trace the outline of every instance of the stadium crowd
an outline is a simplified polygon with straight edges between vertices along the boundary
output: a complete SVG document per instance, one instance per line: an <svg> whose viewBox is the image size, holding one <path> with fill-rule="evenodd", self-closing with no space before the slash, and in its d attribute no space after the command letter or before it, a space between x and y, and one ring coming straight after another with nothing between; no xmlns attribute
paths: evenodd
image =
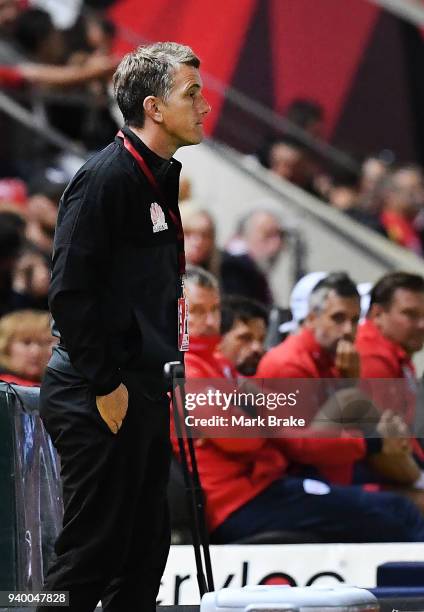
<svg viewBox="0 0 424 612"><path fill-rule="evenodd" d="M183 183L181 205L188 269L190 344L186 364L187 379L212 378L238 381L255 391L255 379L321 379L347 382L330 392L325 387L316 402L316 419L305 438L197 439L196 448L212 539L216 542L242 541L268 532L291 533L295 541L423 541L424 541L424 449L421 438L412 434L412 417L418 395L417 374L412 358L424 346L424 277L406 272L391 272L363 291L345 272L308 273L293 289L290 307L292 319L283 324L279 334L269 335L269 314L275 303L268 275L286 246L286 231L277 215L261 207L240 220L224 250L217 245L214 215L189 198L189 184ZM41 147L2 116L5 134L0 155L0 375L4 381L27 385L39 385L54 343L49 330L47 292L58 203L73 169L49 147ZM18 0L0 0L0 84L19 98L26 88L35 86L45 96L48 122L92 150L99 149L113 138L117 128L107 95L109 79L117 62L112 53L114 27L96 2L87 3L72 28L59 30L46 10ZM369 155L361 165L360 174L325 172L313 155L293 137L281 136L268 140L257 154L262 164L275 173L314 194L357 221L422 256L424 251L424 180L422 168L414 164L394 166L386 155ZM320 136L323 110L312 101L295 100L286 117L313 136ZM358 380L389 379L370 400ZM348 421L356 435L340 435L340 427ZM171 509L180 505L178 486L171 495ZM172 470L178 479L178 450ZM67 88L67 100L54 94ZM372 434L364 417L372 415ZM403 404L402 414L397 410L401 393Z"/></svg>
<svg viewBox="0 0 424 612"><path fill-rule="evenodd" d="M266 139L257 154L260 163L277 175L299 186L360 223L419 255L423 256L424 226L424 175L422 167L414 163L395 163L395 152L386 150L357 159L358 156L351 156L352 167L348 168L326 163L304 143L298 137L275 135ZM307 137L322 137L323 131L324 109L314 101L305 99L297 99L287 108L286 117L294 126L303 130Z"/></svg>

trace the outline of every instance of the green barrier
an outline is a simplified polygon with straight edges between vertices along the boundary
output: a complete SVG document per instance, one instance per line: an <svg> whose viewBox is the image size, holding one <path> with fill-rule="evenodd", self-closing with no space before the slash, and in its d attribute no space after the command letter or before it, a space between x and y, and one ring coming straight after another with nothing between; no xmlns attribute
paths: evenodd
<svg viewBox="0 0 424 612"><path fill-rule="evenodd" d="M62 515L62 504L58 458L38 414L38 389L0 383L0 590L38 591L42 588L43 577L49 560L53 552L53 545L59 531Z"/></svg>
<svg viewBox="0 0 424 612"><path fill-rule="evenodd" d="M14 480L14 459L12 401L9 393L1 392L0 397L0 510L0 590L17 589L16 574L16 529L15 518L16 514Z"/></svg>

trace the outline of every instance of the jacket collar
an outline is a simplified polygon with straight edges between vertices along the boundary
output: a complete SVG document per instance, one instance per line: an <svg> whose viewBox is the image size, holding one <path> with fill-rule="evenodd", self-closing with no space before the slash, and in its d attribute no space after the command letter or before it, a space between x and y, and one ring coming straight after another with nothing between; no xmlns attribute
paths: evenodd
<svg viewBox="0 0 424 612"><path fill-rule="evenodd" d="M190 333L189 346L189 352L197 355L206 359L213 359L214 353L221 339L221 337L217 335L203 336L195 336Z"/></svg>
<svg viewBox="0 0 424 612"><path fill-rule="evenodd" d="M397 360L401 363L412 363L411 357L409 355L401 346L383 335L382 333L375 323L371 319L367 319L361 324L359 333L361 338L377 347L378 346L387 352L396 356Z"/></svg>
<svg viewBox="0 0 424 612"><path fill-rule="evenodd" d="M166 175L171 168L175 168L178 172L181 168L181 163L173 157L169 159L164 159L151 150L126 124L120 129L143 158L154 175L159 179L165 178Z"/></svg>

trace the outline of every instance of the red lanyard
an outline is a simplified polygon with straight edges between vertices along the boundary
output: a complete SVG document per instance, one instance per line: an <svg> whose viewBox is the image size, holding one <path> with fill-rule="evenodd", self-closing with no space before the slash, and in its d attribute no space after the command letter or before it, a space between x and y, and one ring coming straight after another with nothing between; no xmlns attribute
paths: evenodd
<svg viewBox="0 0 424 612"><path fill-rule="evenodd" d="M125 149L129 152L136 161L140 169L147 179L161 201L166 202L164 195L159 185L150 169L143 158L120 129L117 135L118 137L122 138ZM178 244L179 262L179 273L182 277L185 273L186 265L184 247L184 235L183 228L180 216L178 215L168 206L167 209L176 230Z"/></svg>

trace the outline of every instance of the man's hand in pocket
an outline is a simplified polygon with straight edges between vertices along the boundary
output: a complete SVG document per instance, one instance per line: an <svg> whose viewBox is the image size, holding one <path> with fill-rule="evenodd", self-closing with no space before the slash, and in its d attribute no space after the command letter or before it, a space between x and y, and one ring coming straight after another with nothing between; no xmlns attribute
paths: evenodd
<svg viewBox="0 0 424 612"><path fill-rule="evenodd" d="M128 391L125 385L121 383L117 388L108 395L100 396L96 396L96 402L97 408L101 416L113 434L117 434L127 413L128 405Z"/></svg>

